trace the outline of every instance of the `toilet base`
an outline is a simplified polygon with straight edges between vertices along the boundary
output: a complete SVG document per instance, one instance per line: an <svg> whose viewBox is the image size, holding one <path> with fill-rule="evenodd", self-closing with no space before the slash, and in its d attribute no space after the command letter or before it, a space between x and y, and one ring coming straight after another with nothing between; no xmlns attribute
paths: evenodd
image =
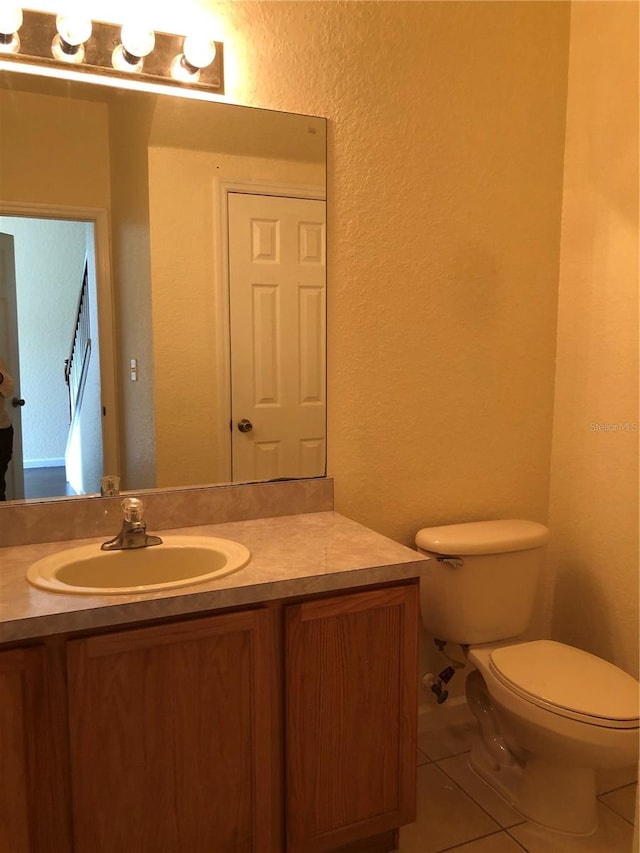
<svg viewBox="0 0 640 853"><path fill-rule="evenodd" d="M595 770L551 761L522 749L517 756L509 747L491 697L479 672L475 671L467 676L466 695L468 704L479 725L479 731L471 748L470 766L495 792L524 817L547 828L575 835L588 835L594 833L598 825Z"/></svg>
<svg viewBox="0 0 640 853"><path fill-rule="evenodd" d="M574 768L556 764L529 755L522 762L518 761L506 766L498 765L487 752L480 740L472 749L469 764L479 777L511 806L525 818L549 829L574 835L589 835L595 832L598 825L595 772L587 768Z"/></svg>

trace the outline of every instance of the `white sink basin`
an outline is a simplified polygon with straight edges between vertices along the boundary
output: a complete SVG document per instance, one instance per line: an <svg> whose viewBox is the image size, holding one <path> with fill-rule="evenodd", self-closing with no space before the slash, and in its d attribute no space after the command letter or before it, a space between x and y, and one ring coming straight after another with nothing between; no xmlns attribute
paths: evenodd
<svg viewBox="0 0 640 853"><path fill-rule="evenodd" d="M211 537L168 535L162 537L162 544L137 549L102 551L99 544L81 546L50 555L32 564L27 571L27 579L32 585L48 591L70 594L128 594L161 590L203 582L235 572L250 562L250 551L243 545L230 540Z"/></svg>

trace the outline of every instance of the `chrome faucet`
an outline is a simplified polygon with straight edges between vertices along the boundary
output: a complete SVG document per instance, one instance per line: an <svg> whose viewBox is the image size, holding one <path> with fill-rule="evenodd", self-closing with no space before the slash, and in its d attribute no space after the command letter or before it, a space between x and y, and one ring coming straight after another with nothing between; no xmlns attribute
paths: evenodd
<svg viewBox="0 0 640 853"><path fill-rule="evenodd" d="M118 534L101 545L101 549L106 551L117 550L133 549L162 544L162 539L157 536L147 534L144 519L144 504L139 498L125 498L121 503L124 515L122 527Z"/></svg>

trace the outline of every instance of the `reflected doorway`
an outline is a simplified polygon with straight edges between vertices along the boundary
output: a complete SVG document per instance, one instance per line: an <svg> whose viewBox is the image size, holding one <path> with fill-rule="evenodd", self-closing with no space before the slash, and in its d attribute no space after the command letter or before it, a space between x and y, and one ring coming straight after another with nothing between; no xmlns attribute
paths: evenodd
<svg viewBox="0 0 640 853"><path fill-rule="evenodd" d="M23 465L25 498L33 498L99 492L103 453L102 446L101 403L94 222L29 216L0 216L0 231L14 237L18 348L20 371L20 397L26 401L21 411L22 431L22 460L14 459L14 463Z"/></svg>

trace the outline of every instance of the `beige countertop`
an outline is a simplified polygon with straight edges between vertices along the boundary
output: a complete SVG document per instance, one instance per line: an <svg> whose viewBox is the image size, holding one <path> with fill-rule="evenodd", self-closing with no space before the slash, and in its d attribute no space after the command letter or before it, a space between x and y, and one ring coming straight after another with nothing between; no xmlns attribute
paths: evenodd
<svg viewBox="0 0 640 853"><path fill-rule="evenodd" d="M422 555L334 512L319 512L159 531L163 534L207 535L231 539L247 546L252 554L249 565L234 573L211 581L159 592L121 595L67 595L42 591L30 585L25 576L28 567L38 559L61 550L94 543L99 546L105 537L0 548L0 642L4 643L49 635L189 614L381 583L419 576L427 561Z"/></svg>

